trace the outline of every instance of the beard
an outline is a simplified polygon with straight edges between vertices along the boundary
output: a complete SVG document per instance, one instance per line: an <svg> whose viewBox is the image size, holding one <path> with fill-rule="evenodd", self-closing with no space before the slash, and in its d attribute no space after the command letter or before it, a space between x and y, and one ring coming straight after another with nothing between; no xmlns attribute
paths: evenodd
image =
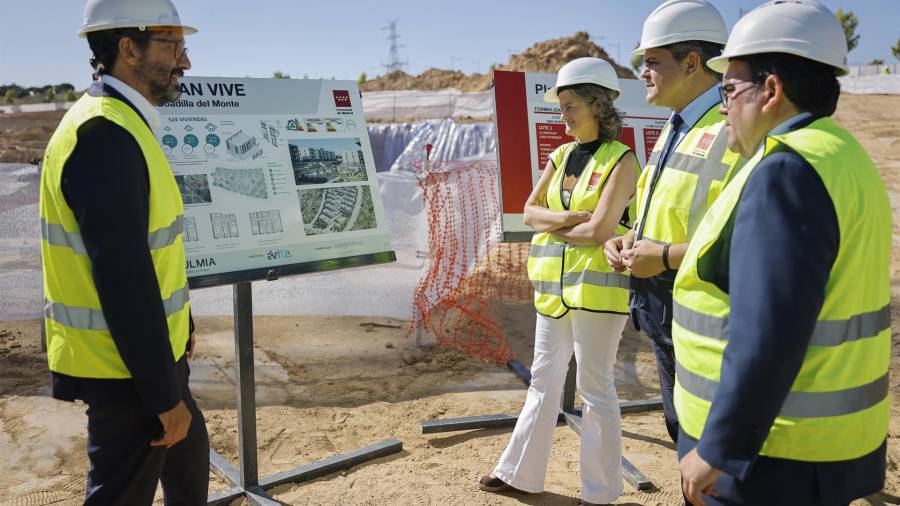
<svg viewBox="0 0 900 506"><path fill-rule="evenodd" d="M176 80L173 85L173 77L183 77L184 73L182 69L151 61L145 61L136 68L136 72L147 87L148 93L156 103L155 105L162 105L179 99L181 95L180 85Z"/></svg>

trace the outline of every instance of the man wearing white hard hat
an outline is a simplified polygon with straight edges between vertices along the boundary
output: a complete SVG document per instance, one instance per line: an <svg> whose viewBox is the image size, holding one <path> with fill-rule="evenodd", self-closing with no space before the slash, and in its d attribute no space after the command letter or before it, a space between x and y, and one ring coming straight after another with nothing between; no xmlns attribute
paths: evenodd
<svg viewBox="0 0 900 506"><path fill-rule="evenodd" d="M704 213L742 162L739 156L727 149L723 115L719 114L721 76L706 66L706 60L720 54L727 37L725 23L717 9L705 0L668 0L655 9L645 21L640 44L634 53L643 56L644 66L640 75L647 87L647 103L672 109L673 113L657 141L637 185L637 224L628 234L608 240L605 250L609 261L618 270L629 270L631 274L631 315L634 326L648 335L655 353L667 432L674 442L678 436L678 422L673 402L675 363L671 334L672 302L672 285L688 243Z"/></svg>
<svg viewBox="0 0 900 506"><path fill-rule="evenodd" d="M699 225L675 281L673 333L677 363L675 402L682 432L678 444L684 493L693 504L843 505L879 490L884 484L889 405L889 366L891 354L890 273L892 218L890 202L876 166L855 138L831 119L841 92L836 76L845 74L847 49L841 25L827 8L810 0L781 0L761 5L742 18L733 29L722 56L709 61L710 67L723 72L723 103L729 147L751 159L730 182Z"/></svg>
<svg viewBox="0 0 900 506"><path fill-rule="evenodd" d="M190 310L182 234L182 200L170 168L152 130L160 120L156 107L180 97L179 79L190 66L183 36L197 31L183 24L171 0L87 0L80 35L86 38L94 55L90 63L97 79L65 115L46 148L41 179L40 209L47 346L54 398L70 401L79 399L87 404L89 461L85 505L151 505L160 479L167 505L198 505L207 503L209 451L205 421L189 391L187 357L191 355Z"/></svg>
<svg viewBox="0 0 900 506"><path fill-rule="evenodd" d="M621 89L614 68L603 59L586 57L571 61L560 69L555 86L544 95L547 102L559 102L567 133L577 141L562 145L551 154L541 177L525 204L524 222L535 230L528 261L528 275L535 289L536 326L532 378L523 407L510 440L493 472L480 480L481 489L490 492L542 492L568 366L574 350L577 366L577 386L584 401L580 464L582 505L613 503L623 492L621 457L621 420L614 383L615 356L628 313L628 275L612 272L601 247L611 235L624 233L629 225L627 212L640 166L629 148L618 141L622 122L613 104Z"/></svg>

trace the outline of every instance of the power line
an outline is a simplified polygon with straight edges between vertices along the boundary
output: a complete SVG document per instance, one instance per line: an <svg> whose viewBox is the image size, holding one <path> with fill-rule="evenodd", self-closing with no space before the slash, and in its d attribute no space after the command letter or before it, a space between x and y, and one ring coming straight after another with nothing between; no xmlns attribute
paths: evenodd
<svg viewBox="0 0 900 506"><path fill-rule="evenodd" d="M387 40L390 40L389 58L388 62L381 65L386 69L388 73L401 70L409 63L400 59L399 49L406 46L398 44L399 36L397 29L397 20L396 18L387 22L389 23L381 29L388 32Z"/></svg>

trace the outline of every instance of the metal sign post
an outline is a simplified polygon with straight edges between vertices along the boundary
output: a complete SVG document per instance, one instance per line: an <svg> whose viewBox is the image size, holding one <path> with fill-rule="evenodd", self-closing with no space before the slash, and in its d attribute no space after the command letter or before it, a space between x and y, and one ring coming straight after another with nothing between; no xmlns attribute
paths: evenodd
<svg viewBox="0 0 900 506"><path fill-rule="evenodd" d="M274 506L281 504L268 495L266 490L277 485L304 482L351 467L370 460L402 451L402 443L396 439L390 439L356 450L324 459L295 469L260 479L258 474L255 389L251 282L244 281L234 284L233 295L234 307L235 351L236 362L239 471L214 450L210 448L210 466L212 471L229 484L231 488L209 496L208 505L224 505L243 496L253 505Z"/></svg>

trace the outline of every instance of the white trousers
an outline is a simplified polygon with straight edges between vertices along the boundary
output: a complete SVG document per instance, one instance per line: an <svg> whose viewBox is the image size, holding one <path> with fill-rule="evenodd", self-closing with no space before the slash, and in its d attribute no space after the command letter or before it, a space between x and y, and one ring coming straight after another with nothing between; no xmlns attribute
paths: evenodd
<svg viewBox="0 0 900 506"><path fill-rule="evenodd" d="M534 493L542 492L568 366L574 348L578 368L576 381L583 400L583 411L580 454L581 499L593 503L612 503L623 493L621 458L621 420L614 380L614 367L618 345L626 322L627 316L574 310L558 320L537 314L534 355L531 371L532 379L525 402L510 440L494 471L495 476L517 489Z"/></svg>

